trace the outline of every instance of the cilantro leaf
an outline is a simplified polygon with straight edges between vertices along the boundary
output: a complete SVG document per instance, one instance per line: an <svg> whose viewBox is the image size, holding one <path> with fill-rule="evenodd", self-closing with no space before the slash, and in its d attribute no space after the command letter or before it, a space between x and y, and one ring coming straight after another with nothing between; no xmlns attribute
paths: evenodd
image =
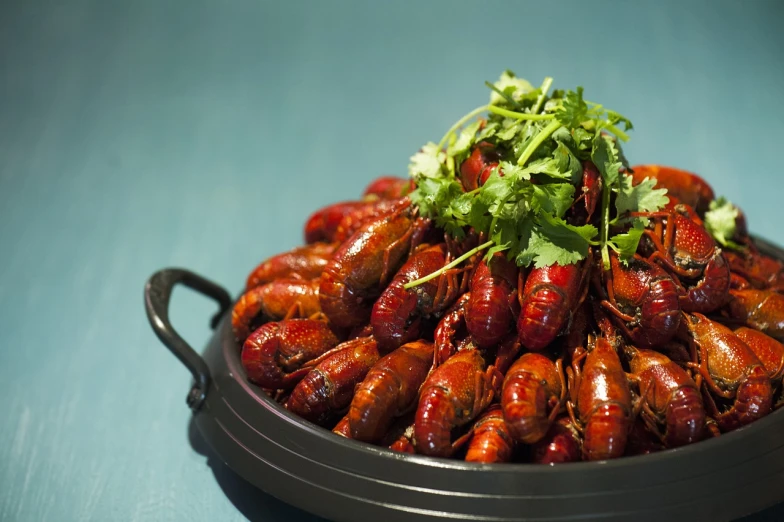
<svg viewBox="0 0 784 522"><path fill-rule="evenodd" d="M736 220L739 214L739 209L733 205L730 201L723 197L719 197L718 199L711 202L709 206L709 210L705 212L704 221L705 227L712 236L723 246L735 249L742 248L732 240L736 233Z"/></svg>
<svg viewBox="0 0 784 522"><path fill-rule="evenodd" d="M518 262L523 261L529 264L533 261L535 266L539 268L555 264L565 265L575 263L587 257L590 241L599 233L593 225L586 225L579 227L567 224L563 219L557 218L546 213L541 213L538 225L534 226L528 246L518 257Z"/></svg>
<svg viewBox="0 0 784 522"><path fill-rule="evenodd" d="M539 121L528 122L532 124L523 127L522 132L517 135L515 140L511 141L511 148L515 158L519 158L523 153L527 147L536 137L540 133L545 129L547 122Z"/></svg>
<svg viewBox="0 0 784 522"><path fill-rule="evenodd" d="M531 204L532 208L535 212L544 211L558 217L562 217L571 206L573 202L575 187L568 183L552 183L550 184L541 184L533 185Z"/></svg>
<svg viewBox="0 0 784 522"><path fill-rule="evenodd" d="M478 133L475 140L477 143L488 140L494 137L499 130L501 124L497 121L488 121L485 125Z"/></svg>
<svg viewBox="0 0 784 522"><path fill-rule="evenodd" d="M556 158L542 158L531 162L521 171L530 178L530 174L543 174L558 179L570 180L572 176L571 171L561 171L561 162Z"/></svg>
<svg viewBox="0 0 784 522"><path fill-rule="evenodd" d="M591 159L599 171L606 186L613 187L617 183L622 163L619 158L619 153L617 147L612 139L597 132L594 137L592 145Z"/></svg>
<svg viewBox="0 0 784 522"><path fill-rule="evenodd" d="M632 122L629 119L614 111L606 110L608 117L608 122L612 125L616 125L619 123L624 123L624 131L632 130L633 128Z"/></svg>
<svg viewBox="0 0 784 522"><path fill-rule="evenodd" d="M450 207L455 215L465 216L469 214L472 207L473 199L471 195L467 193L462 193L453 199L450 203Z"/></svg>
<svg viewBox="0 0 784 522"><path fill-rule="evenodd" d="M558 129L552 134L552 139L558 143L562 143L572 150L576 145L573 135L571 130L563 126Z"/></svg>
<svg viewBox="0 0 784 522"><path fill-rule="evenodd" d="M562 104L555 113L557 119L565 126L569 128L577 128L584 122L589 119L587 105L583 99L583 88L578 86L576 91L568 91L565 96Z"/></svg>
<svg viewBox="0 0 784 522"><path fill-rule="evenodd" d="M499 140L508 141L512 140L516 134L520 131L521 127L520 124L520 120L515 120L507 119L502 123L505 129L497 132L497 137Z"/></svg>
<svg viewBox="0 0 784 522"><path fill-rule="evenodd" d="M633 177L627 174L623 174L620 178L620 186L616 201L617 215L621 215L629 211L652 212L658 210L663 207L668 203L669 199L666 195L667 189L654 189L657 182L656 180L647 178L640 184L633 186Z"/></svg>
<svg viewBox="0 0 784 522"><path fill-rule="evenodd" d="M594 134L581 127L579 127L572 130L571 134L576 144L577 151L586 151L590 150L592 146L592 142ZM587 155L586 157L581 159L587 159Z"/></svg>
<svg viewBox="0 0 784 522"><path fill-rule="evenodd" d="M429 178L434 178L439 176L444 156L443 152L439 151L438 145L432 142L428 142L422 149L410 158L409 175L415 178L422 176Z"/></svg>
<svg viewBox="0 0 784 522"><path fill-rule="evenodd" d="M502 224L491 236L497 247L501 247L501 250L505 250L510 248L518 243L518 238L513 227L505 226L508 224ZM494 251L500 251L498 248Z"/></svg>
<svg viewBox="0 0 784 522"><path fill-rule="evenodd" d="M494 169L493 171L479 191L478 199L484 202L489 206L499 201L508 199L512 196L513 186L507 176L501 177L498 169Z"/></svg>
<svg viewBox="0 0 784 522"><path fill-rule="evenodd" d="M460 134L455 143L449 146L447 153L448 156L456 156L468 152L472 145L475 143L476 135L482 122L478 120L463 129Z"/></svg>
<svg viewBox="0 0 784 522"><path fill-rule="evenodd" d="M518 182L522 180L530 180L530 174L527 170L522 167L518 166L516 163L512 163L507 161L500 161L499 166L500 170L504 172L504 177L508 178L512 181Z"/></svg>
<svg viewBox="0 0 784 522"><path fill-rule="evenodd" d="M544 232L552 239L565 247L570 244L573 244L577 250L582 250L587 256L587 249L591 240L599 233L596 227L590 224L579 226L570 225L560 218L551 215L547 213L542 213L539 220L540 228Z"/></svg>
<svg viewBox="0 0 784 522"><path fill-rule="evenodd" d="M492 257L497 253L509 250L511 245L507 244L498 243L488 249L484 257L484 262L489 262Z"/></svg>
<svg viewBox="0 0 784 522"><path fill-rule="evenodd" d="M523 266L529 266L532 262L536 268L541 268L555 264L566 265L575 263L585 258L586 255L577 250L563 247L552 240L541 232L539 228L535 227L527 248L521 251L516 258L517 264Z"/></svg>
<svg viewBox="0 0 784 522"><path fill-rule="evenodd" d="M518 102L522 101L525 95L536 89L527 81L521 78L517 78L513 71L505 70L493 85L497 89L502 92L507 96ZM507 101L506 99L495 91L491 91L490 100L490 105L498 105Z"/></svg>
<svg viewBox="0 0 784 522"><path fill-rule="evenodd" d="M521 250L516 256L515 261L518 266L529 266L535 262L537 267L542 266L548 266L547 262L551 259L557 259L561 251L545 239L537 229L533 229L529 240L526 247Z"/></svg>
<svg viewBox="0 0 784 522"><path fill-rule="evenodd" d="M412 202L419 207L421 212L426 216L433 217L439 215L439 209L444 209L449 208L451 201L461 195L463 192L461 184L455 179L429 177L419 178L417 187L409 196Z"/></svg>
<svg viewBox="0 0 784 522"><path fill-rule="evenodd" d="M479 201L475 201L469 213L466 217L467 224L478 231L486 231L490 229L493 217L490 215L488 206Z"/></svg>
<svg viewBox="0 0 784 522"><path fill-rule="evenodd" d="M581 180L583 169L580 161L564 142L558 141L558 145L554 152L554 156L558 164L559 171L569 175L571 183L576 184Z"/></svg>
<svg viewBox="0 0 784 522"><path fill-rule="evenodd" d="M639 242L644 232L644 228L641 223L636 222L633 228L631 228L625 233L617 234L611 238L609 244L619 255L620 259L623 263L627 263L634 255L636 253Z"/></svg>

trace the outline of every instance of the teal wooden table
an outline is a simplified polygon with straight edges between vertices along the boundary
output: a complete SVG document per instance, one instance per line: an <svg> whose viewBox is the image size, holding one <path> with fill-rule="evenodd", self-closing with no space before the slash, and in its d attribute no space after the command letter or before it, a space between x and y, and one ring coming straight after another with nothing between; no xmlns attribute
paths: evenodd
<svg viewBox="0 0 784 522"><path fill-rule="evenodd" d="M108 0L15 1L0 5L0 418L0 521L200 520L314 520L249 487L212 456L198 435L189 431L189 412L183 401L191 376L153 336L142 310L142 286L149 275L163 266L186 266L238 292L248 271L261 259L299 244L306 214L324 204L357 196L368 181L381 173L405 174L409 156L488 96L483 83L509 67L536 84L549 74L563 87L585 86L586 94L629 116L637 126L626 152L633 163L654 162L695 170L746 210L752 231L784 245L780 214L784 68L781 2L454 2L306 2ZM185 291L176 291L172 321L195 346L204 345L214 304Z"/></svg>

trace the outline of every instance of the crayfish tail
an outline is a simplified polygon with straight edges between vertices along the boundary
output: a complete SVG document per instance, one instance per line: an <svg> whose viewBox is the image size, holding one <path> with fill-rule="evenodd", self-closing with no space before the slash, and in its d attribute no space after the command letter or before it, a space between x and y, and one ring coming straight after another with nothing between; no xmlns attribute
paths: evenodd
<svg viewBox="0 0 784 522"><path fill-rule="evenodd" d="M447 391L440 387L432 387L420 400L415 419L414 432L415 445L417 452L428 456L449 457L453 450L451 439L452 430L456 425L456 415L452 401Z"/></svg>
<svg viewBox="0 0 784 522"><path fill-rule="evenodd" d="M684 386L675 391L667 407L666 416L667 431L665 437L665 441L668 447L677 447L696 442L702 439L706 418L706 413L699 393L696 388Z"/></svg>
<svg viewBox="0 0 784 522"><path fill-rule="evenodd" d="M504 419L510 433L515 440L529 444L535 443L544 437L549 427L548 414L548 394L546 388L536 376L526 372L517 372L509 375L505 381L501 398Z"/></svg>
<svg viewBox="0 0 784 522"><path fill-rule="evenodd" d="M773 392L770 380L762 365L753 367L747 378L738 388L735 401L731 409L720 415L717 419L719 426L723 432L731 431L766 416L772 410L772 398Z"/></svg>
<svg viewBox="0 0 784 522"><path fill-rule="evenodd" d="M621 405L614 403L604 403L597 408L589 418L586 424L583 451L584 460L603 460L617 458L624 454L630 428L629 414Z"/></svg>

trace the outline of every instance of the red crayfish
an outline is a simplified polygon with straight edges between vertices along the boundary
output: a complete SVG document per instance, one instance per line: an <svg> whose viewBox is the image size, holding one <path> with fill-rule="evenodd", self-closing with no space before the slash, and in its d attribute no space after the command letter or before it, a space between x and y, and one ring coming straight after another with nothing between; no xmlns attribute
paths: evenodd
<svg viewBox="0 0 784 522"><path fill-rule="evenodd" d="M633 343L646 347L652 347L665 343L676 334L680 320L680 309L676 284L664 270L636 255L625 266L615 253L610 252L611 270L604 272L606 283L606 298L601 300L601 305L608 311L618 327ZM597 292L601 294L601 285L596 277Z"/></svg>
<svg viewBox="0 0 784 522"><path fill-rule="evenodd" d="M477 420L471 430L471 437L465 459L468 462L492 463L507 462L511 460L515 444L503 417L500 407L496 404L488 408Z"/></svg>
<svg viewBox="0 0 784 522"><path fill-rule="evenodd" d="M602 460L620 457L624 454L626 443L636 413L633 408L631 391L615 346L610 340L604 337L589 337L589 344L587 352L581 349L576 352L569 373L570 400L567 404L572 421L577 428L585 434L582 451L584 460Z"/></svg>
<svg viewBox="0 0 784 522"><path fill-rule="evenodd" d="M407 290L404 285L439 270L448 263L449 258L445 244L439 244L419 251L410 257L380 296L373 306L370 321L375 336L383 353L389 352L402 344L420 338L420 317L442 312L454 302L460 292L457 276L459 271L453 269L442 274L437 277Z"/></svg>
<svg viewBox="0 0 784 522"><path fill-rule="evenodd" d="M632 375L637 379L642 401L642 417L649 430L656 435L669 447L676 447L695 442L701 439L705 430L706 415L697 385L687 372L664 355L653 350L639 349L627 344L624 349L628 358ZM659 428L664 426L664 434Z"/></svg>
<svg viewBox="0 0 784 522"><path fill-rule="evenodd" d="M371 442L379 440L387 433L395 418L404 414L416 405L419 389L427 376L433 359L433 344L425 341L416 341L402 346L385 356L376 363L356 390L348 414L351 438Z"/></svg>
<svg viewBox="0 0 784 522"><path fill-rule="evenodd" d="M453 446L452 438L453 430L470 422L485 409L493 398L498 379L494 366L487 367L484 359L478 349L465 349L455 354L432 372L422 385L414 426L415 445L418 452L426 455L446 457L450 456L455 448L465 442L464 438L458 439Z"/></svg>
<svg viewBox="0 0 784 522"><path fill-rule="evenodd" d="M556 264L545 267L532 269L527 276L521 299L521 309L517 323L517 329L520 342L526 348L533 351L540 351L552 342L570 318L573 310L578 306L584 297L584 285L586 270L591 267L586 263L562 265Z"/></svg>
<svg viewBox="0 0 784 522"><path fill-rule="evenodd" d="M379 358L375 340L371 337L363 337L344 342L312 368L294 388L286 404L288 410L316 424L325 425L342 415L351 403L356 385L360 383Z"/></svg>
<svg viewBox="0 0 784 522"><path fill-rule="evenodd" d="M341 327L354 327L364 324L369 318L373 304L384 288L384 285L403 263L409 254L413 244L419 244L415 231L424 229L426 222L414 217L411 205L407 203L390 213L374 219L366 223L341 245L323 271L319 291L319 299L322 311L334 325Z"/></svg>
<svg viewBox="0 0 784 522"><path fill-rule="evenodd" d="M318 296L319 279L308 280L283 278L252 288L243 294L232 309L232 326L237 340L242 343L253 330L265 322L283 320L293 318L304 318L316 316L320 311Z"/></svg>
<svg viewBox="0 0 784 522"><path fill-rule="evenodd" d="M311 367L318 362L319 358L337 345L339 340L325 322L308 319L292 319L280 322L269 322L254 331L243 344L241 355L241 361L249 380L264 388L273 390L291 388L309 372Z"/></svg>
<svg viewBox="0 0 784 522"><path fill-rule="evenodd" d="M498 347L496 367L500 364L502 373L511 363L519 348L509 335L514 327L514 320L518 316L520 307L517 297L517 288L522 282L523 275L516 266L499 253L494 255L489 262L481 261L474 271L468 292L463 294L449 311L442 318L435 331L436 353L436 365L446 360L457 350L453 341L464 326L467 337L465 341L485 349Z"/></svg>
<svg viewBox="0 0 784 522"><path fill-rule="evenodd" d="M698 313L684 315L684 325L688 332L688 336L697 349L693 349L693 361L689 365L698 372L697 383L704 382L711 392L721 398L734 401L726 412L720 412L708 394L707 405L722 431L730 431L765 416L770 412L772 403L772 387L768 372L753 351L727 327L713 321Z"/></svg>
<svg viewBox="0 0 784 522"><path fill-rule="evenodd" d="M780 341L784 341L784 295L768 290L746 289L748 290L730 290L730 300L727 307L730 317L764 333Z"/></svg>
<svg viewBox="0 0 784 522"><path fill-rule="evenodd" d="M654 229L646 229L645 233L652 244L653 251L648 260L657 262L674 275L680 286L680 306L683 311L707 313L715 310L726 302L730 281L729 267L724 256L711 236L686 205L676 205L674 209L667 212L634 212L629 215L653 219ZM666 227L662 226L662 221L666 221Z"/></svg>
<svg viewBox="0 0 784 522"><path fill-rule="evenodd" d="M319 277L331 258L336 248L336 244L320 243L309 244L274 256L259 264L251 273L247 279L246 290L283 278L297 278L307 280Z"/></svg>
<svg viewBox="0 0 784 522"><path fill-rule="evenodd" d="M513 438L524 443L533 443L543 438L564 404L566 392L566 385L560 360L554 363L544 355L537 353L525 353L513 364L506 374L503 384L501 399L504 419Z"/></svg>

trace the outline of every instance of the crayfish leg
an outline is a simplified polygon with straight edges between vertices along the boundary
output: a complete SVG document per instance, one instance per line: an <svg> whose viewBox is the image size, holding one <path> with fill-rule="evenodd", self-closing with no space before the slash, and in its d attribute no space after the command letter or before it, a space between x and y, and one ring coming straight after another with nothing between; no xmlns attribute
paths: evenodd
<svg viewBox="0 0 784 522"><path fill-rule="evenodd" d="M673 262L671 258L661 251L656 251L647 259L651 262L658 262L663 265L672 272L681 277L693 278L698 276L701 270L695 269L688 270L680 267ZM683 285L677 277L673 278L673 281L679 288L684 289Z"/></svg>
<svg viewBox="0 0 784 522"><path fill-rule="evenodd" d="M718 424L715 419L711 418L707 418L705 424L704 431L712 438L720 437L721 433Z"/></svg>
<svg viewBox="0 0 784 522"><path fill-rule="evenodd" d="M564 359L560 358L556 360L555 364L561 386L561 392L556 404L553 408L548 417L548 422L552 423L563 408L566 399L567 391L567 383L564 375L563 360Z"/></svg>
<svg viewBox="0 0 784 522"><path fill-rule="evenodd" d="M454 455L458 451L470 441L474 434L475 426L472 425L469 431L457 438L452 444L452 449L451 453Z"/></svg>
<svg viewBox="0 0 784 522"><path fill-rule="evenodd" d="M577 418L574 411L575 407L572 401L570 399L566 404L568 414L572 423L573 427L578 431L580 435L584 435L584 429L582 425Z"/></svg>
<svg viewBox="0 0 784 522"><path fill-rule="evenodd" d="M631 322L635 320L634 317L624 313L612 302L609 300L602 300L600 303L603 307L612 313L620 319L626 322ZM628 329L625 333L629 334Z"/></svg>
<svg viewBox="0 0 784 522"><path fill-rule="evenodd" d="M435 335L435 343L433 369L443 364L446 360L457 352L457 348L455 347L454 338L457 334L458 329L465 320L465 308L470 297L470 293L464 293L443 317L436 328Z"/></svg>
<svg viewBox="0 0 784 522"><path fill-rule="evenodd" d="M445 303L452 301L457 295L459 290L459 286L457 283L457 275L465 271L462 269L456 269L452 268L440 275L436 293L434 298L432 308L438 310L442 309Z"/></svg>
<svg viewBox="0 0 784 522"><path fill-rule="evenodd" d="M642 409L640 416L645 424L648 430L653 434L666 446L665 438L659 429L655 414L650 408L646 401L642 401Z"/></svg>
<svg viewBox="0 0 784 522"><path fill-rule="evenodd" d="M300 301L298 301L289 308L284 317L283 320L287 320L293 318L299 317L303 317L304 314L302 305Z"/></svg>
<svg viewBox="0 0 784 522"><path fill-rule="evenodd" d="M490 403L498 386L498 373L494 366L490 366L485 372L477 371L475 375L475 383L474 402L472 408L473 417L479 415Z"/></svg>
<svg viewBox="0 0 784 522"><path fill-rule="evenodd" d="M516 334L517 333L510 333L505 340L500 343L497 351L494 365L501 374L505 374L514 362L521 349L521 344Z"/></svg>
<svg viewBox="0 0 784 522"><path fill-rule="evenodd" d="M640 390L640 395L637 400L635 405L633 407L632 414L632 418L636 418L647 404L647 397L649 393L653 386L653 381L650 381L644 390ZM639 389L639 380L636 376L632 379L637 382L638 387Z"/></svg>
<svg viewBox="0 0 784 522"><path fill-rule="evenodd" d="M708 416L715 419L719 417L721 413L719 411L714 399L704 386L702 389L702 395L705 409Z"/></svg>
<svg viewBox="0 0 784 522"><path fill-rule="evenodd" d="M587 357L588 353L582 346L577 346L572 356L571 367L567 369L568 384L570 391L570 397L572 394L572 386L574 386L575 394L579 387L581 378L581 370L580 363Z"/></svg>
<svg viewBox="0 0 784 522"><path fill-rule="evenodd" d="M518 272L517 299L520 307L524 306L523 305L524 297L524 292L523 292L525 284L525 279L524 270L522 266Z"/></svg>
<svg viewBox="0 0 784 522"><path fill-rule="evenodd" d="M548 430L550 425L554 422L555 418L560 414L562 403L560 399L554 395L549 398L548 404L549 409L550 407L550 412L547 418L547 424Z"/></svg>

